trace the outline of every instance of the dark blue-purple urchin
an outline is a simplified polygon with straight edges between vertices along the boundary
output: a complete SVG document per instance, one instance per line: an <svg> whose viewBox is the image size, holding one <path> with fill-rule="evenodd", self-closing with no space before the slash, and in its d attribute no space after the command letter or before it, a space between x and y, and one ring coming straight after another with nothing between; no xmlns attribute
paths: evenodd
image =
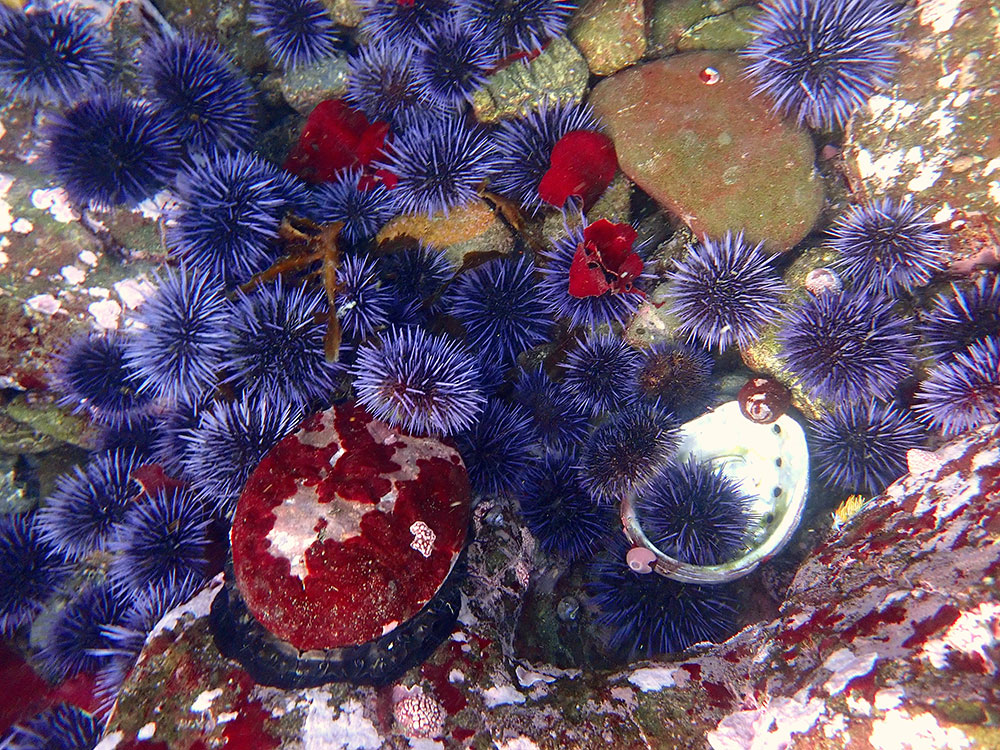
<svg viewBox="0 0 1000 750"><path fill-rule="evenodd" d="M922 447L925 433L920 425L909 413L890 404L871 401L865 402L838 402L832 411L811 422L812 434L811 451L819 477L830 486L851 493L858 492L868 496L875 496L906 471L906 455L909 449Z"/></svg>
<svg viewBox="0 0 1000 750"><path fill-rule="evenodd" d="M465 24L484 27L497 49L500 57L504 58L518 52L529 52L542 49L548 41L564 34L578 3L573 0L458 0L457 4L459 16Z"/></svg>
<svg viewBox="0 0 1000 750"><path fill-rule="evenodd" d="M515 201L526 211L534 215L545 205L538 195L539 182L551 166L550 160L552 149L563 136L572 131L596 131L600 129L594 111L587 104L550 104L543 102L539 110L534 110L524 117L502 120L494 130L494 141L498 155L496 173L491 183L492 190Z"/></svg>
<svg viewBox="0 0 1000 750"><path fill-rule="evenodd" d="M373 39L383 40L394 46L403 46L419 42L428 32L446 19L454 15L452 0L361 0L360 5L364 15L363 27Z"/></svg>
<svg viewBox="0 0 1000 750"><path fill-rule="evenodd" d="M345 223L340 235L352 246L372 239L384 225L398 213L394 193L380 183L367 187L359 186L363 176L361 170L345 170L334 181L322 183L313 192L314 214L320 222L340 221Z"/></svg>
<svg viewBox="0 0 1000 750"><path fill-rule="evenodd" d="M337 272L338 289L337 296L337 313L343 331L347 338L356 341L364 339L389 325L394 295L392 290L380 280L376 263L366 255L357 254L348 256L342 260Z"/></svg>
<svg viewBox="0 0 1000 750"><path fill-rule="evenodd" d="M153 445L152 455L156 462L163 466L167 473L176 478L186 477L186 462L189 456L191 446L190 439L191 431L198 427L202 412L209 408L211 402L181 400L171 406L161 415L159 435Z"/></svg>
<svg viewBox="0 0 1000 750"><path fill-rule="evenodd" d="M528 528L546 552L572 561L587 558L602 548L614 529L617 515L611 505L597 502L581 487L578 477L575 454L571 452L566 454L551 453L528 468L515 494L519 502L521 514Z"/></svg>
<svg viewBox="0 0 1000 750"><path fill-rule="evenodd" d="M229 519L248 477L260 461L281 439L295 431L302 419L301 411L291 405L271 399L245 395L237 401L218 401L202 412L197 427L181 435L188 445L184 461L185 471L195 489L204 500L212 505L210 511L214 517Z"/></svg>
<svg viewBox="0 0 1000 750"><path fill-rule="evenodd" d="M636 499L636 512L647 538L664 553L680 561L695 565L719 565L734 559L746 548L754 515L751 509L753 499L734 481L710 466L691 458L681 463L665 467Z"/></svg>
<svg viewBox="0 0 1000 750"><path fill-rule="evenodd" d="M120 204L134 205L152 196L170 180L181 158L181 145L176 133L167 119L147 103L126 98L118 91L110 91L83 100L59 116L54 116L46 130L45 163L73 202L84 207L92 205L100 210L108 210Z"/></svg>
<svg viewBox="0 0 1000 750"><path fill-rule="evenodd" d="M927 209L918 210L911 201L895 202L889 197L865 205L853 206L833 224L829 231L832 237L830 245L838 254L833 266L856 286L893 296L927 284L935 274L944 268L948 250L946 237L925 218Z"/></svg>
<svg viewBox="0 0 1000 750"><path fill-rule="evenodd" d="M564 372L562 385L574 398L579 407L594 415L613 411L634 401L634 390L632 386L632 379L641 355L618 335L591 335L570 348L562 365Z"/></svg>
<svg viewBox="0 0 1000 750"><path fill-rule="evenodd" d="M769 0L751 23L756 39L741 52L750 61L745 72L756 82L755 92L769 95L775 111L794 116L797 122L824 128L843 127L857 108L865 103L874 92L890 83L896 69L895 53L899 45L899 26L904 6L891 0Z"/></svg>
<svg viewBox="0 0 1000 750"><path fill-rule="evenodd" d="M598 612L595 622L610 629L609 647L627 660L642 659L682 651L699 641L720 642L735 630L738 616L738 598L734 589L726 585L695 585L683 584L654 573L640 574L633 571L625 561L627 549L623 541L611 544L610 550L597 557L588 570L587 591Z"/></svg>
<svg viewBox="0 0 1000 750"><path fill-rule="evenodd" d="M442 251L427 247L419 247L404 250L380 257L378 262L381 278L388 289L393 292L398 302L390 319L398 325L410 324L408 317L416 318L413 323L423 323L429 318L443 311L450 304L451 290L445 285L454 277L454 270Z"/></svg>
<svg viewBox="0 0 1000 750"><path fill-rule="evenodd" d="M661 342L643 351L634 371L632 383L637 398L670 412L682 420L693 418L709 404L713 395L711 379L714 365L713 357L706 351L685 343Z"/></svg>
<svg viewBox="0 0 1000 750"><path fill-rule="evenodd" d="M569 281L570 269L578 248L583 242L582 228L575 228L566 236L552 243L552 247L544 255L544 264L540 269L542 277L541 286L552 310L556 316L567 320L570 326L593 330L602 325L625 326L631 317L638 309L644 298L641 294L608 292L598 296L578 297L569 294ZM635 289L643 290L649 275L644 273L635 283Z"/></svg>
<svg viewBox="0 0 1000 750"><path fill-rule="evenodd" d="M889 298L862 290L826 292L808 298L787 313L778 336L787 368L813 396L832 401L866 401L872 397L886 398L913 370L915 358L910 349L916 338L907 330L908 319L896 314Z"/></svg>
<svg viewBox="0 0 1000 750"><path fill-rule="evenodd" d="M147 413L151 405L151 395L139 391L140 382L135 371L128 363L128 339L116 331L108 332L93 332L73 338L59 356L54 379L54 383L60 394L59 403L77 412L88 412L100 423L115 426L131 422Z"/></svg>
<svg viewBox="0 0 1000 750"><path fill-rule="evenodd" d="M382 334L381 341L360 345L351 371L358 400L375 417L416 434L437 433L451 435L471 427L478 418L485 400L479 386L479 378L474 356L461 345L442 336L435 336L415 327L398 328L394 327Z"/></svg>
<svg viewBox="0 0 1000 750"><path fill-rule="evenodd" d="M508 493L517 487L524 472L536 459L532 449L537 440L531 416L519 405L508 403L498 399L489 399L474 425L457 435L457 444L468 472L471 485L476 492L483 495Z"/></svg>
<svg viewBox="0 0 1000 750"><path fill-rule="evenodd" d="M108 657L93 652L106 650L110 644L102 629L120 624L127 606L128 593L109 584L93 584L80 592L59 612L47 633L41 653L42 658L52 676L59 680L71 677L81 672L95 672Z"/></svg>
<svg viewBox="0 0 1000 750"><path fill-rule="evenodd" d="M932 308L925 313L919 328L922 343L927 346L933 356L943 359L949 359L954 355L965 350L975 341L1000 335L1000 275L992 272L979 277L974 285L967 287L952 284L950 294L938 295L935 299Z"/></svg>
<svg viewBox="0 0 1000 750"><path fill-rule="evenodd" d="M974 342L965 351L957 353L953 359L938 365L931 370L926 380L922 382L916 394L917 403L913 408L923 420L946 435L955 435L995 421L1000 417L1000 339L989 337Z"/></svg>
<svg viewBox="0 0 1000 750"><path fill-rule="evenodd" d="M578 464L581 484L595 500L611 503L619 501L625 494L643 489L672 458L679 443L677 423L670 414L647 405L633 405L614 414L605 422L596 428L583 448Z"/></svg>
<svg viewBox="0 0 1000 750"><path fill-rule="evenodd" d="M589 433L589 410L583 408L562 384L554 382L546 373L541 364L536 369L521 374L515 383L514 399L523 406L532 417L535 430L543 447L548 451L562 451L573 450L582 445Z"/></svg>
<svg viewBox="0 0 1000 750"><path fill-rule="evenodd" d="M735 235L728 233L719 241L705 239L692 248L687 256L675 262L674 270L667 276L670 281L670 310L679 320L678 330L687 335L689 341L697 340L708 348L724 349L733 344L745 348L755 341L761 330L781 314L781 295L785 288L773 266L773 259L762 251L763 244L751 245L744 240L742 233Z"/></svg>
<svg viewBox="0 0 1000 750"><path fill-rule="evenodd" d="M134 451L145 456L151 456L154 443L159 439L161 423L159 415L151 411L134 419L130 422L112 426L104 424L97 439L96 449L100 451L110 451L120 449L127 451Z"/></svg>
<svg viewBox="0 0 1000 750"><path fill-rule="evenodd" d="M445 112L439 103L431 98L418 79L415 62L416 49L412 44L392 45L383 40L374 40L358 49L349 59L349 78L345 98L351 105L360 110L372 121L378 120L391 123L394 135L401 129L407 126L407 121L415 115L440 116Z"/></svg>
<svg viewBox="0 0 1000 750"><path fill-rule="evenodd" d="M451 288L452 294L450 314L461 322L468 336L467 343L469 347L506 363L512 362L522 352L547 340L553 324L550 308L537 279L534 263L526 255L515 260L503 259L492 260L459 276Z"/></svg>
<svg viewBox="0 0 1000 750"><path fill-rule="evenodd" d="M44 540L68 557L79 558L93 551L106 549L130 504L130 500L140 493L140 487L131 477L132 472L144 463L143 457L132 451L115 450L95 455L83 468L77 466L57 480L55 489L37 515L37 522Z"/></svg>
<svg viewBox="0 0 1000 750"><path fill-rule="evenodd" d="M197 399L213 389L231 336L229 329L233 313L222 283L203 269L181 267L178 272L168 268L164 277L157 276L158 290L142 303L136 318L144 326L129 338L127 358L139 384L139 390L170 402Z"/></svg>
<svg viewBox="0 0 1000 750"><path fill-rule="evenodd" d="M484 28L463 23L453 16L428 29L426 33L414 41L419 51L415 59L417 78L429 97L445 109L452 109L472 100L473 93L486 83L488 75L498 61L495 49Z"/></svg>
<svg viewBox="0 0 1000 750"><path fill-rule="evenodd" d="M332 56L336 53L341 37L335 23L320 0L252 0L249 21L256 29L255 33L263 38L269 53L279 66L288 68L315 63Z"/></svg>
<svg viewBox="0 0 1000 750"><path fill-rule="evenodd" d="M166 229L167 248L190 267L206 271L229 286L247 281L251 276L267 268L279 255L275 245L279 221L287 210L308 205L308 190L300 181L253 153L214 153L198 156L192 165L177 175L176 186L178 205L169 217Z"/></svg>
<svg viewBox="0 0 1000 750"><path fill-rule="evenodd" d="M140 57L140 81L149 100L171 124L188 150L194 152L212 149L245 148L251 146L255 133L256 110L253 90L228 56L213 42L186 31L178 35L157 37L146 43Z"/></svg>
<svg viewBox="0 0 1000 750"><path fill-rule="evenodd" d="M470 203L478 199L480 187L495 173L495 149L490 135L484 130L456 117L439 118L423 117L409 119L404 131L393 139L386 160L378 165L398 178L393 193L400 211L411 214L447 214L450 210Z"/></svg>
<svg viewBox="0 0 1000 750"><path fill-rule="evenodd" d="M36 714L28 720L15 724L3 738L2 747L6 750L89 750L97 746L103 733L103 722L97 720L95 716L77 707L66 703L61 703Z"/></svg>
<svg viewBox="0 0 1000 750"><path fill-rule="evenodd" d="M210 516L204 501L188 488L170 487L139 498L129 508L109 549L114 553L109 573L110 579L116 589L134 595L150 585L157 585L171 578L181 579L188 575L203 576L208 567L209 524Z"/></svg>
<svg viewBox="0 0 1000 750"><path fill-rule="evenodd" d="M69 104L103 85L110 76L113 62L106 39L87 11L78 6L58 5L51 8L32 7L25 12L3 4L0 8L0 88L14 99L53 104Z"/></svg>
<svg viewBox="0 0 1000 750"><path fill-rule="evenodd" d="M9 636L20 626L30 622L40 611L44 602L65 579L69 571L66 559L51 545L43 539L36 514L7 514L0 517L0 635Z"/></svg>
<svg viewBox="0 0 1000 750"><path fill-rule="evenodd" d="M257 398L275 398L280 402L302 407L312 402L328 403L337 387L337 378L343 371L343 365L327 361L324 345L328 304L321 289L298 284L283 283L280 278L274 282L259 286L249 293L238 290L228 326L231 338L226 354L227 368L231 373L226 382L244 393Z"/></svg>

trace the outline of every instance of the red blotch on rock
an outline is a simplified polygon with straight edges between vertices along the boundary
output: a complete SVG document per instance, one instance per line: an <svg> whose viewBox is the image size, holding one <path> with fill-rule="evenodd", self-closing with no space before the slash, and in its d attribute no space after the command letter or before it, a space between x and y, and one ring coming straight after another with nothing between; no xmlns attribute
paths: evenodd
<svg viewBox="0 0 1000 750"><path fill-rule="evenodd" d="M787 388L777 381L767 378L752 378L738 392L737 398L742 415L755 423L766 424L774 422L787 411L791 403L791 395Z"/></svg>
<svg viewBox="0 0 1000 750"><path fill-rule="evenodd" d="M602 295L608 292L617 293L641 293L633 287L634 282L642 273L644 266L642 259L634 252L633 247L637 234L629 224L615 224L604 218L585 227L583 241L578 247L570 268L569 277L569 294L575 297L582 298Z"/></svg>
<svg viewBox="0 0 1000 750"><path fill-rule="evenodd" d="M375 419L355 404L343 404L306 420L299 432L282 440L263 460L251 476L236 508L231 535L235 582L252 615L271 632L302 650L350 646L379 638L417 613L439 589L464 547L470 516L470 494L467 472L456 449L436 439L410 436Z"/></svg>
<svg viewBox="0 0 1000 750"><path fill-rule="evenodd" d="M370 122L363 112L352 108L342 100L325 100L317 105L310 114L297 144L291 151L284 164L285 169L307 181L317 183L334 180L342 170L358 167L366 170L367 181L373 184L378 178L371 168L372 162L383 154L383 149L389 133L389 124L380 122Z"/></svg>
<svg viewBox="0 0 1000 750"><path fill-rule="evenodd" d="M606 189L616 173L618 164L614 145L610 138L599 132L579 130L567 133L555 144L550 156L550 167L539 183L538 194L542 200L561 209L571 196L582 198L584 211L588 210Z"/></svg>

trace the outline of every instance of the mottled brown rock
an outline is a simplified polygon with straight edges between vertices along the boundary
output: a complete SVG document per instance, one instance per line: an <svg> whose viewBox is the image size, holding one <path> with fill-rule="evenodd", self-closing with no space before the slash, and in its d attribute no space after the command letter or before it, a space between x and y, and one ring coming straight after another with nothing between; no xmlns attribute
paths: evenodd
<svg viewBox="0 0 1000 750"><path fill-rule="evenodd" d="M813 144L805 131L771 113L765 100L751 97L752 85L742 77L743 65L735 54L723 52L688 53L634 67L606 79L595 87L590 100L615 144L622 170L657 201L688 224L697 234L718 237L728 231L744 230L751 241L764 241L771 251L784 251L796 244L813 227L823 203L823 188L813 167Z"/></svg>
<svg viewBox="0 0 1000 750"><path fill-rule="evenodd" d="M650 57L663 57L677 51L682 38L689 35L704 24L710 24L735 8L753 4L746 0L655 0L653 7L648 51Z"/></svg>
<svg viewBox="0 0 1000 750"><path fill-rule="evenodd" d="M644 0L589 0L575 16L570 35L577 47L586 59L591 72L596 75L609 75L637 61L645 54L647 46L646 29L647 23Z"/></svg>

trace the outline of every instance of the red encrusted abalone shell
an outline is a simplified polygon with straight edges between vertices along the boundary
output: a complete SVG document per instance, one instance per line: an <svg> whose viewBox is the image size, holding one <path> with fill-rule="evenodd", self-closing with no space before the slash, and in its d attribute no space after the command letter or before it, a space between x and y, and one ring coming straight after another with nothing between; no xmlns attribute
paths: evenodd
<svg viewBox="0 0 1000 750"><path fill-rule="evenodd" d="M282 440L262 461L250 477L236 508L231 534L235 582L251 613L271 632L302 650L354 646L381 636L416 614L441 586L464 546L470 517L470 493L467 473L458 451L437 439L411 436L375 419L357 405L345 404L310 417L297 433Z"/></svg>

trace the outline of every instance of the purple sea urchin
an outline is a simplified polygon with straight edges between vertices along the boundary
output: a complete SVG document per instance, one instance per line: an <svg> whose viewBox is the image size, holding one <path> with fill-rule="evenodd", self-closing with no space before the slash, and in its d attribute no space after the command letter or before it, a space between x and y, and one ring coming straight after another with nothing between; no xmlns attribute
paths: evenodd
<svg viewBox="0 0 1000 750"><path fill-rule="evenodd" d="M613 531L617 515L610 505L597 502L580 486L574 453L562 454L548 454L545 458L529 467L516 491L522 516L528 528L546 552L573 561L586 558L598 551Z"/></svg>
<svg viewBox="0 0 1000 750"><path fill-rule="evenodd" d="M893 312L891 301L880 295L873 295L863 291L831 292L809 297L788 313L778 336L789 371L816 397L837 401L867 400L871 397L887 397L912 370L916 360L909 349L916 338L907 331L907 320Z"/></svg>
<svg viewBox="0 0 1000 750"><path fill-rule="evenodd" d="M434 432L449 435L471 427L482 410L484 399L478 384L478 373L473 356L456 342L428 334L419 328L391 328L382 335L382 341L364 344L358 348L356 361L352 369L358 401L375 417L418 434Z"/></svg>
<svg viewBox="0 0 1000 750"><path fill-rule="evenodd" d="M899 43L898 24L902 17L902 6L889 0L769 0L751 24L757 38L742 52L750 61L746 72L757 84L756 93L765 93L773 100L774 110L794 116L797 122L824 128L838 128L844 126L855 109L864 104L875 91L889 84L896 69L895 53Z"/></svg>
<svg viewBox="0 0 1000 750"><path fill-rule="evenodd" d="M385 284L397 298L401 309L422 322L428 317L443 311L450 302L450 290L444 286L454 275L453 269L442 252L426 247L408 249L382 257L379 261L380 273ZM397 315L391 318L398 324L408 324L407 316Z"/></svg>
<svg viewBox="0 0 1000 750"><path fill-rule="evenodd" d="M950 295L943 294L936 297L932 307L925 315L919 329L922 341L935 357L947 359L964 350L975 341L1000 335L1000 275L992 272L979 277L972 287L961 287L952 283Z"/></svg>
<svg viewBox="0 0 1000 750"><path fill-rule="evenodd" d="M96 449L100 451L110 451L120 449L127 451L134 451L144 456L151 455L154 442L160 437L160 420L152 411L132 419L130 423L124 423L112 426L108 425L103 425L97 440Z"/></svg>
<svg viewBox="0 0 1000 750"><path fill-rule="evenodd" d="M55 489L37 515L37 522L43 539L67 557L79 558L93 551L105 549L113 537L117 526L123 519L130 500L141 492L138 484L130 478L133 471L144 462L135 452L116 450L96 455L84 468L75 467L57 480Z"/></svg>
<svg viewBox="0 0 1000 750"><path fill-rule="evenodd" d="M189 270L183 265L178 272L168 268L165 276L157 279L159 286L157 292L141 304L137 319L145 326L129 339L127 358L142 391L171 402L181 399L196 399L213 388L230 338L228 330L232 311L221 284L200 268Z"/></svg>
<svg viewBox="0 0 1000 750"><path fill-rule="evenodd" d="M724 349L733 344L745 349L755 340L763 328L780 314L780 296L785 287L773 267L772 259L762 251L763 243L754 247L745 241L742 234L727 233L720 242L705 238L684 258L675 262L675 269L670 274L670 311L679 318L678 330L686 334L689 340L697 339L708 348Z"/></svg>
<svg viewBox="0 0 1000 750"><path fill-rule="evenodd" d="M249 20L256 28L255 34L263 37L269 53L279 66L288 68L315 63L334 55L341 36L321 0L252 0Z"/></svg>
<svg viewBox="0 0 1000 750"><path fill-rule="evenodd" d="M390 319L389 313L393 300L393 292L379 280L377 267L374 261L365 255L351 255L343 259L338 271L338 307L337 312L343 331L348 338L359 341L388 326Z"/></svg>
<svg viewBox="0 0 1000 750"><path fill-rule="evenodd" d="M244 148L250 146L255 133L255 110L253 91L241 73L215 43L187 32L173 37L162 36L147 43L140 57L140 80L150 101L167 119L189 151L206 151L212 148Z"/></svg>
<svg viewBox="0 0 1000 750"><path fill-rule="evenodd" d="M613 503L629 492L644 489L671 459L679 443L677 425L669 414L645 405L634 405L616 413L596 429L585 445L579 461L579 471L581 484L593 498L603 502Z"/></svg>
<svg viewBox="0 0 1000 750"><path fill-rule="evenodd" d="M452 294L450 313L461 322L468 335L469 348L483 351L485 357L494 357L504 362L511 362L522 352L546 340L553 324L548 304L535 277L535 267L531 260L523 256L515 260L501 259L490 261L459 276L451 288Z"/></svg>
<svg viewBox="0 0 1000 750"><path fill-rule="evenodd" d="M103 733L102 724L91 714L67 703L61 703L36 714L28 720L15 724L3 738L3 747L7 750L89 750L97 746Z"/></svg>
<svg viewBox="0 0 1000 750"><path fill-rule="evenodd" d="M737 483L712 468L691 458L681 464L666 466L637 498L636 510L645 534L664 553L681 561L695 565L717 565L735 559L747 545L752 518L751 507L752 498L744 492Z"/></svg>
<svg viewBox="0 0 1000 750"><path fill-rule="evenodd" d="M593 334L586 339L578 342L567 352L563 367L565 373L561 384L572 394L579 406L594 415L615 410L635 400L630 381L640 355L621 338L613 335L598 336Z"/></svg>
<svg viewBox="0 0 1000 750"><path fill-rule="evenodd" d="M45 162L73 202L85 207L90 204L104 211L120 204L133 205L154 195L172 176L181 156L181 145L169 121L145 103L124 98L119 92L108 92L82 101L51 122L46 131Z"/></svg>
<svg viewBox="0 0 1000 750"><path fill-rule="evenodd" d="M208 525L210 519L202 500L186 488L166 488L150 496L140 497L127 511L116 538L109 547L114 554L109 575L116 589L136 594L149 585L158 585L172 578L181 579L188 575L202 576L207 569Z"/></svg>
<svg viewBox="0 0 1000 750"><path fill-rule="evenodd" d="M394 174L398 181L392 192L401 211L412 214L447 214L450 210L477 200L479 188L494 174L495 153L492 141L487 132L456 117L442 118L425 118L408 119L405 130L392 141L387 158L379 166Z"/></svg>
<svg viewBox="0 0 1000 750"><path fill-rule="evenodd" d="M498 60L484 28L463 24L454 16L431 27L426 34L414 40L419 52L415 60L418 81L430 98L436 101L442 109L452 109L472 99L472 94L486 83L488 75Z"/></svg>
<svg viewBox="0 0 1000 750"><path fill-rule="evenodd" d="M140 383L128 363L127 339L116 332L92 332L71 340L60 356L55 377L55 384L61 393L59 403L78 412L87 411L99 422L114 426L128 423L145 414L151 404L149 395L138 391Z"/></svg>
<svg viewBox="0 0 1000 750"><path fill-rule="evenodd" d="M36 514L5 514L0 517L0 634L10 636L18 627L31 621L41 609L44 602L64 580L69 570L65 558L43 539Z"/></svg>
<svg viewBox="0 0 1000 750"><path fill-rule="evenodd" d="M186 476L186 463L190 455L191 443L191 431L198 427L201 414L211 404L198 401L180 400L169 408L162 416L159 434L153 446L153 456L172 477L181 478Z"/></svg>
<svg viewBox="0 0 1000 750"><path fill-rule="evenodd" d="M550 155L557 142L567 133L580 130L595 131L599 129L596 117L589 105L559 103L552 105L544 103L540 108L524 117L502 120L496 127L494 138L497 154L497 170L490 187L496 192L517 202L525 210L535 215L544 205L538 194L539 183L550 167Z"/></svg>
<svg viewBox="0 0 1000 750"><path fill-rule="evenodd" d="M178 206L170 215L166 230L167 247L191 268L198 268L219 278L228 286L244 282L254 274L267 268L278 254L274 246L280 219L288 209L307 204L308 190L296 179L253 154L237 153L213 153L197 157L194 164L178 174L176 182Z"/></svg>
<svg viewBox="0 0 1000 750"><path fill-rule="evenodd" d="M693 644L704 641L719 642L735 630L739 602L732 587L723 585L686 585L655 574L642 575L632 571L626 563L624 543L612 544L611 550L597 558L589 569L588 592L599 613L595 622L611 629L609 640L610 647L627 659L639 659L683 651Z"/></svg>
<svg viewBox="0 0 1000 750"><path fill-rule="evenodd" d="M384 39L394 46L403 46L420 42L430 29L454 14L451 0L363 0L360 4L364 14L363 26L373 39Z"/></svg>
<svg viewBox="0 0 1000 750"><path fill-rule="evenodd" d="M563 35L578 4L571 0L458 0L459 15L465 24L480 26L488 31L502 59L518 52L529 52L542 49L549 40Z"/></svg>
<svg viewBox="0 0 1000 750"><path fill-rule="evenodd" d="M917 392L915 410L921 418L946 435L955 435L997 420L1000 415L1000 342L993 336L973 342L965 351L957 353L953 359L934 367Z"/></svg>
<svg viewBox="0 0 1000 750"><path fill-rule="evenodd" d="M512 491L519 483L524 472L534 461L532 445L536 440L530 415L520 405L506 403L497 399L489 399L483 408L477 422L469 429L457 434L457 443L468 472L471 485L476 492L482 494L500 494Z"/></svg>
<svg viewBox="0 0 1000 750"><path fill-rule="evenodd" d="M226 381L252 397L261 398L275 397L279 402L302 407L313 401L327 402L335 391L338 374L343 371L343 366L327 361L324 348L326 300L321 289L283 283L280 277L276 282L259 286L248 294L238 290L229 329L232 337L226 358L231 375Z"/></svg>
<svg viewBox="0 0 1000 750"><path fill-rule="evenodd" d="M49 8L33 6L25 12L3 4L0 8L0 88L15 99L56 104L69 104L103 85L110 76L113 61L106 41L86 10L79 6L59 5Z"/></svg>
<svg viewBox="0 0 1000 750"><path fill-rule="evenodd" d="M544 449L552 451L570 450L582 445L588 436L589 426L589 414L561 384L551 380L542 367L538 366L535 370L522 373L515 384L514 393L515 400L527 409L533 420L534 429Z"/></svg>
<svg viewBox="0 0 1000 750"><path fill-rule="evenodd" d="M641 357L634 372L633 385L637 397L642 400L672 413L680 419L691 419L707 406L712 397L711 379L714 363L708 352L683 343L661 342L646 350L641 351Z"/></svg>
<svg viewBox="0 0 1000 750"><path fill-rule="evenodd" d="M944 267L948 249L945 236L924 218L927 209L918 210L911 201L895 202L889 197L866 205L854 206L836 221L829 231L832 236L831 247L840 254L834 265L856 286L895 296L902 290L910 291L929 282L934 274Z"/></svg>
<svg viewBox="0 0 1000 750"><path fill-rule="evenodd" d="M915 419L895 406L870 400L866 403L837 403L833 411L811 422L813 439L812 452L819 476L832 487L849 492L859 492L871 497L881 493L889 483L905 473L907 450L922 446L925 434Z"/></svg>
<svg viewBox="0 0 1000 750"><path fill-rule="evenodd" d="M108 648L109 642L102 630L120 623L125 611L127 594L116 590L109 584L96 584L83 590L59 612L49 631L40 656L57 679L69 678L81 672L95 672L108 657L93 653Z"/></svg>
<svg viewBox="0 0 1000 750"><path fill-rule="evenodd" d="M314 211L318 219L323 222L340 221L344 223L341 236L353 245L371 239L397 212L394 193L390 191L381 183L365 188L361 187L362 170L345 170L334 181L323 183L316 188L313 194Z"/></svg>
<svg viewBox="0 0 1000 750"><path fill-rule="evenodd" d="M391 45L379 39L359 48L349 59L349 78L345 98L350 104L364 113L370 121L378 120L392 124L394 135L413 115L428 114L441 114L440 105L430 98L418 80L414 61L415 49L412 45Z"/></svg>

